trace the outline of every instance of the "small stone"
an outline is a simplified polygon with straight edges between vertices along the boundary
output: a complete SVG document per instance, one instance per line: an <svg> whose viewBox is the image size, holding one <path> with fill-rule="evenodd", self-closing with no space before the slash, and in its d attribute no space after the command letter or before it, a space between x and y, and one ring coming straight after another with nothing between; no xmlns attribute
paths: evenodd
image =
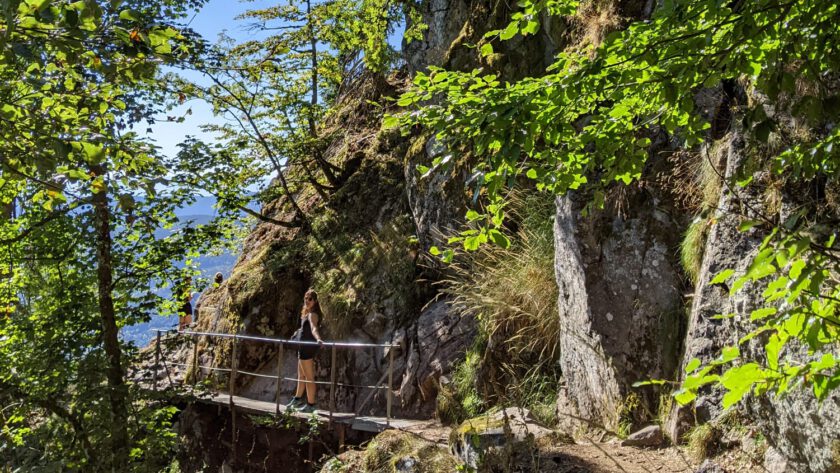
<svg viewBox="0 0 840 473"><path fill-rule="evenodd" d="M726 473L726 471L716 463L710 459L706 459L694 473Z"/></svg>
<svg viewBox="0 0 840 473"><path fill-rule="evenodd" d="M661 428L657 425L651 425L635 432L629 435L626 439L621 442L621 446L644 447L654 447L654 448L663 446L665 441Z"/></svg>
<svg viewBox="0 0 840 473"><path fill-rule="evenodd" d="M781 455L779 451L772 447L768 447L764 456L764 467L767 473L785 473L790 471L789 465L786 459Z"/></svg>
<svg viewBox="0 0 840 473"><path fill-rule="evenodd" d="M396 472L401 473L413 473L418 471L418 465L419 463L417 459L411 456L407 456L399 459L395 462L394 467Z"/></svg>
<svg viewBox="0 0 840 473"><path fill-rule="evenodd" d="M606 313L606 317L609 322L613 321L614 317L610 312Z"/></svg>

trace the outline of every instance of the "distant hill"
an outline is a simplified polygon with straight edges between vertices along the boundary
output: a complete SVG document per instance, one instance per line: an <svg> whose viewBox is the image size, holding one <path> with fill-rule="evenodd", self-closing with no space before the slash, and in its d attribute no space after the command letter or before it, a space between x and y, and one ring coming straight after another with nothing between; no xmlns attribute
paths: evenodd
<svg viewBox="0 0 840 473"><path fill-rule="evenodd" d="M122 338L133 342L139 346L145 346L154 336L153 329L170 329L177 326L177 317L173 316L167 317L155 316L149 322L123 328L121 332ZM194 225L208 224L216 213L213 207L215 200L211 197L201 197L193 204L178 210L176 214L181 222L190 222ZM197 259L203 278L212 279L216 272L221 272L227 279L235 263L237 256L231 253L224 253L217 256L202 256ZM168 235L171 231L161 230L155 233L159 239ZM169 289L158 291L162 297L170 297L171 293ZM199 295L198 293L193 299L194 306Z"/></svg>

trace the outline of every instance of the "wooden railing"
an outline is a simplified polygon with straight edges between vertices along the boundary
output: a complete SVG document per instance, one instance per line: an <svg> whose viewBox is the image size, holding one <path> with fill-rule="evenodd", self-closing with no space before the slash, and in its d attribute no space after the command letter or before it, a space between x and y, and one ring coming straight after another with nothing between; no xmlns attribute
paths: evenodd
<svg viewBox="0 0 840 473"><path fill-rule="evenodd" d="M170 363L176 366L195 369L192 383L196 382L200 370L207 370L211 372L229 372L229 404L233 412L236 381L238 375L245 375L275 379L275 414L280 414L281 381L304 381L297 378L283 377L282 370L286 346L317 345L330 349L330 381L305 381L330 386L329 399L329 418L331 422L336 409L336 387L371 389L370 393L354 411L354 416L358 416L377 391L382 389L386 389L386 426L390 426L393 397L392 388L393 384L394 344L381 344L342 342L319 342L297 341L272 337L225 333L165 330L156 329L155 354L153 377L153 389L157 392L158 368L162 359L162 334L169 333L191 337L193 344L192 363ZM388 369L375 385L356 385L337 382L337 349L388 349ZM237 356L238 344L242 341L249 341L261 343L277 344L278 350L276 373L272 375L241 370L237 365ZM200 366L199 337L208 337L232 340L231 364L229 368L213 366ZM387 375L387 385L383 383Z"/></svg>

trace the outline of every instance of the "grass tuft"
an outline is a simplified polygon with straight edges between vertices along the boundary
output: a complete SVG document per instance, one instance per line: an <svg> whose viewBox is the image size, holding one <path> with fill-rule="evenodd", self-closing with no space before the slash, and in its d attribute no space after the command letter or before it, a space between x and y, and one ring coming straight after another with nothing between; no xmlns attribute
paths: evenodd
<svg viewBox="0 0 840 473"><path fill-rule="evenodd" d="M701 461L712 456L717 452L720 438L720 433L716 427L710 423L695 426L689 433L687 437L687 447L690 454L696 461Z"/></svg>
<svg viewBox="0 0 840 473"><path fill-rule="evenodd" d="M692 284L697 284L702 263L709 226L709 222L706 218L697 217L689 226L684 235L680 248L681 263Z"/></svg>
<svg viewBox="0 0 840 473"><path fill-rule="evenodd" d="M553 231L554 202L543 195L518 195L512 198L509 210L511 220L519 225L509 249L488 245L462 256L453 266L453 273L444 280L442 292L452 298L454 308L462 314L476 316L479 324L479 341L453 375L454 396L461 404L461 414L473 416L479 409L497 405L512 404L529 408L542 421L549 424L556 422L554 408L559 376L559 319L556 306L557 288L554 272Z"/></svg>
<svg viewBox="0 0 840 473"><path fill-rule="evenodd" d="M373 473L390 473L396 471L401 471L401 462L411 461L414 465L412 471L419 473L434 473L447 471L456 471L457 462L447 449L427 441L414 434L392 430L381 433L369 444L365 451L363 461L363 471Z"/></svg>

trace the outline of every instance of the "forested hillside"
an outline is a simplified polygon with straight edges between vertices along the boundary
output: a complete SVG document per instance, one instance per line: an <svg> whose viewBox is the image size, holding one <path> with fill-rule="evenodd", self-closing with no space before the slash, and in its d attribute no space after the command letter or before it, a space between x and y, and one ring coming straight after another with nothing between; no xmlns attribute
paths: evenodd
<svg viewBox="0 0 840 473"><path fill-rule="evenodd" d="M840 252L836 248L840 216L840 48L836 1L564 0L505 2L450 0L283 0L248 3L238 18L202 0L6 0L0 7L0 471L515 471L705 471L840 472ZM308 316L309 288L318 295L318 337L327 343L314 358L317 408L330 411L328 421L294 412L293 382L279 386L281 374L302 376L301 362L275 344L238 341L233 335L288 339ZM185 297L199 293L192 324L141 347L128 335L183 313ZM335 412L410 422L423 428L349 433L332 418ZM202 136L184 136L177 152L155 147L153 126L192 122L203 126ZM199 11L226 28L245 28L248 34L206 39L190 25ZM231 275L212 283L203 260L236 251ZM228 393L276 407L267 415L237 412ZM210 199L206 218L186 219L183 211ZM328 349L331 342L368 344L372 349ZM196 102L214 116L191 113Z"/></svg>

